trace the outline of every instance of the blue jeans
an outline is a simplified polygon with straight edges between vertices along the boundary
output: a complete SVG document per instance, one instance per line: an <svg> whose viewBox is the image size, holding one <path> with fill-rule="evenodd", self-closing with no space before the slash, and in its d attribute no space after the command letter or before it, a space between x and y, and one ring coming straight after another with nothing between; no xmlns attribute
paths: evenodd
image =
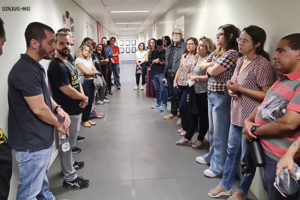
<svg viewBox="0 0 300 200"><path fill-rule="evenodd" d="M156 98L156 103L160 105L161 105L162 102L164 104L167 105L167 101L168 95L167 97L167 92L164 92L164 85L163 81L164 75L162 74L157 74L159 75L154 75L152 79L152 82L155 90Z"/></svg>
<svg viewBox="0 0 300 200"><path fill-rule="evenodd" d="M229 134L227 151L227 155L224 168L223 173L222 179L220 184L224 189L228 190L232 189L232 185L233 185L238 167L239 167L241 155L243 156L244 155L247 148L247 144L242 135L242 128L244 127L240 127L232 124L230 126ZM240 184L238 188L239 192L245 194L246 196L251 185L254 174L251 175L243 176L241 180Z"/></svg>
<svg viewBox="0 0 300 200"><path fill-rule="evenodd" d="M46 174L47 173L50 161L52 149L52 146L47 149L31 152L27 151L27 152L16 151L15 157L18 164L19 172L19 181L17 193L17 200L54 200L55 198L53 194L49 190L49 183Z"/></svg>
<svg viewBox="0 0 300 200"><path fill-rule="evenodd" d="M115 84L117 85L115 86L121 86L120 81L120 67L118 63L113 63L112 66L112 70Z"/></svg>
<svg viewBox="0 0 300 200"><path fill-rule="evenodd" d="M210 145L209 152L203 156L204 160L210 164L210 170L220 176L223 172L223 168L225 163L226 157L227 145L230 123L230 111L231 99L227 92L223 94L217 93L219 92L214 92L208 91L208 102L209 124L209 139Z"/></svg>

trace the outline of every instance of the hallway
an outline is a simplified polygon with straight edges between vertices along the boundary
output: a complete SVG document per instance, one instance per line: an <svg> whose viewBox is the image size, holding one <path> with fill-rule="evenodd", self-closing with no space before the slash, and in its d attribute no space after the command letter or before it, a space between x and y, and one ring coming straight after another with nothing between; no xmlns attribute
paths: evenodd
<svg viewBox="0 0 300 200"><path fill-rule="evenodd" d="M97 123L96 127L88 128L81 127L80 135L86 137L86 140L77 145L83 150L80 154L75 154L75 160L81 161L85 161L85 167L77 172L81 176L90 179L90 184L89 188L81 190L69 190L62 188L62 184L63 178L60 174L61 169L58 157L48 172L48 175L52 191L58 200L99 200L186 200L203 200L210 199L207 195L208 191L218 184L221 179L208 179L203 176L202 171L208 167L195 163L196 156L204 154L208 148L197 150L188 147L176 146L175 143L180 137L177 132L176 120L167 121L162 118L169 110L163 114L157 110L151 110L151 106L154 102L154 99L146 97L146 91L134 91L133 89L135 82L134 71L135 69L134 64L121 64L121 78L122 90L113 89L113 94L110 98L111 103L99 106L100 110L105 113L105 118L100 120L95 120ZM255 199L253 195L247 195L253 200Z"/></svg>

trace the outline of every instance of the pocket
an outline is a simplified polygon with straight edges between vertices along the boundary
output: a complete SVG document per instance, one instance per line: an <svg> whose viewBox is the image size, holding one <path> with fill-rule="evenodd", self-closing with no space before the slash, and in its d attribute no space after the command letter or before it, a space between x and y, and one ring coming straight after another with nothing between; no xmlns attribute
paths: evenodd
<svg viewBox="0 0 300 200"><path fill-rule="evenodd" d="M30 154L27 150L26 152L21 151L23 152L19 151L21 152L16 152L15 154L16 160L19 164L22 163L26 162L26 161L30 160Z"/></svg>

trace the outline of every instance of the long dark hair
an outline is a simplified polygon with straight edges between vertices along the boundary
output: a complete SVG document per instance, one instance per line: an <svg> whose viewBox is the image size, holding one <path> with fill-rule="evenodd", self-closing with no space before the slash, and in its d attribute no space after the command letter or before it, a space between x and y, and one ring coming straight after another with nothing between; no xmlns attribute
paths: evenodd
<svg viewBox="0 0 300 200"><path fill-rule="evenodd" d="M169 36L165 35L167 36L162 37L162 40L166 40L167 42L167 46L166 47L170 45L171 44L171 40Z"/></svg>
<svg viewBox="0 0 300 200"><path fill-rule="evenodd" d="M266 39L266 32L262 28L255 25L251 25L243 29L251 38L254 44L260 43L260 46L257 47L255 51L256 53L257 54L262 56L266 58L266 59L270 61L269 54L264 50L264 46Z"/></svg>
<svg viewBox="0 0 300 200"><path fill-rule="evenodd" d="M240 30L235 26L231 24L226 24L219 27L218 30L222 29L224 31L224 35L226 44L226 49L221 49L219 46L216 52L217 56L223 55L222 54L226 51L232 49L238 51L238 44L236 40L239 36L240 34ZM231 36L232 33L232 38Z"/></svg>

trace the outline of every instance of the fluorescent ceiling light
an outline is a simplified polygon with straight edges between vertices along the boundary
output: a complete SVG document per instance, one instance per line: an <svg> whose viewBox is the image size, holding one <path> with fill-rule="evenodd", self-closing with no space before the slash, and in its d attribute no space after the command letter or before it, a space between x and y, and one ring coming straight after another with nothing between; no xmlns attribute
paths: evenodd
<svg viewBox="0 0 300 200"><path fill-rule="evenodd" d="M114 24L118 25L129 25L142 24L142 22L119 22Z"/></svg>
<svg viewBox="0 0 300 200"><path fill-rule="evenodd" d="M119 30L134 30L139 28L119 28Z"/></svg>
<svg viewBox="0 0 300 200"><path fill-rule="evenodd" d="M147 13L151 11L147 10L134 10L136 11L132 10L134 11L110 11L110 13Z"/></svg>

